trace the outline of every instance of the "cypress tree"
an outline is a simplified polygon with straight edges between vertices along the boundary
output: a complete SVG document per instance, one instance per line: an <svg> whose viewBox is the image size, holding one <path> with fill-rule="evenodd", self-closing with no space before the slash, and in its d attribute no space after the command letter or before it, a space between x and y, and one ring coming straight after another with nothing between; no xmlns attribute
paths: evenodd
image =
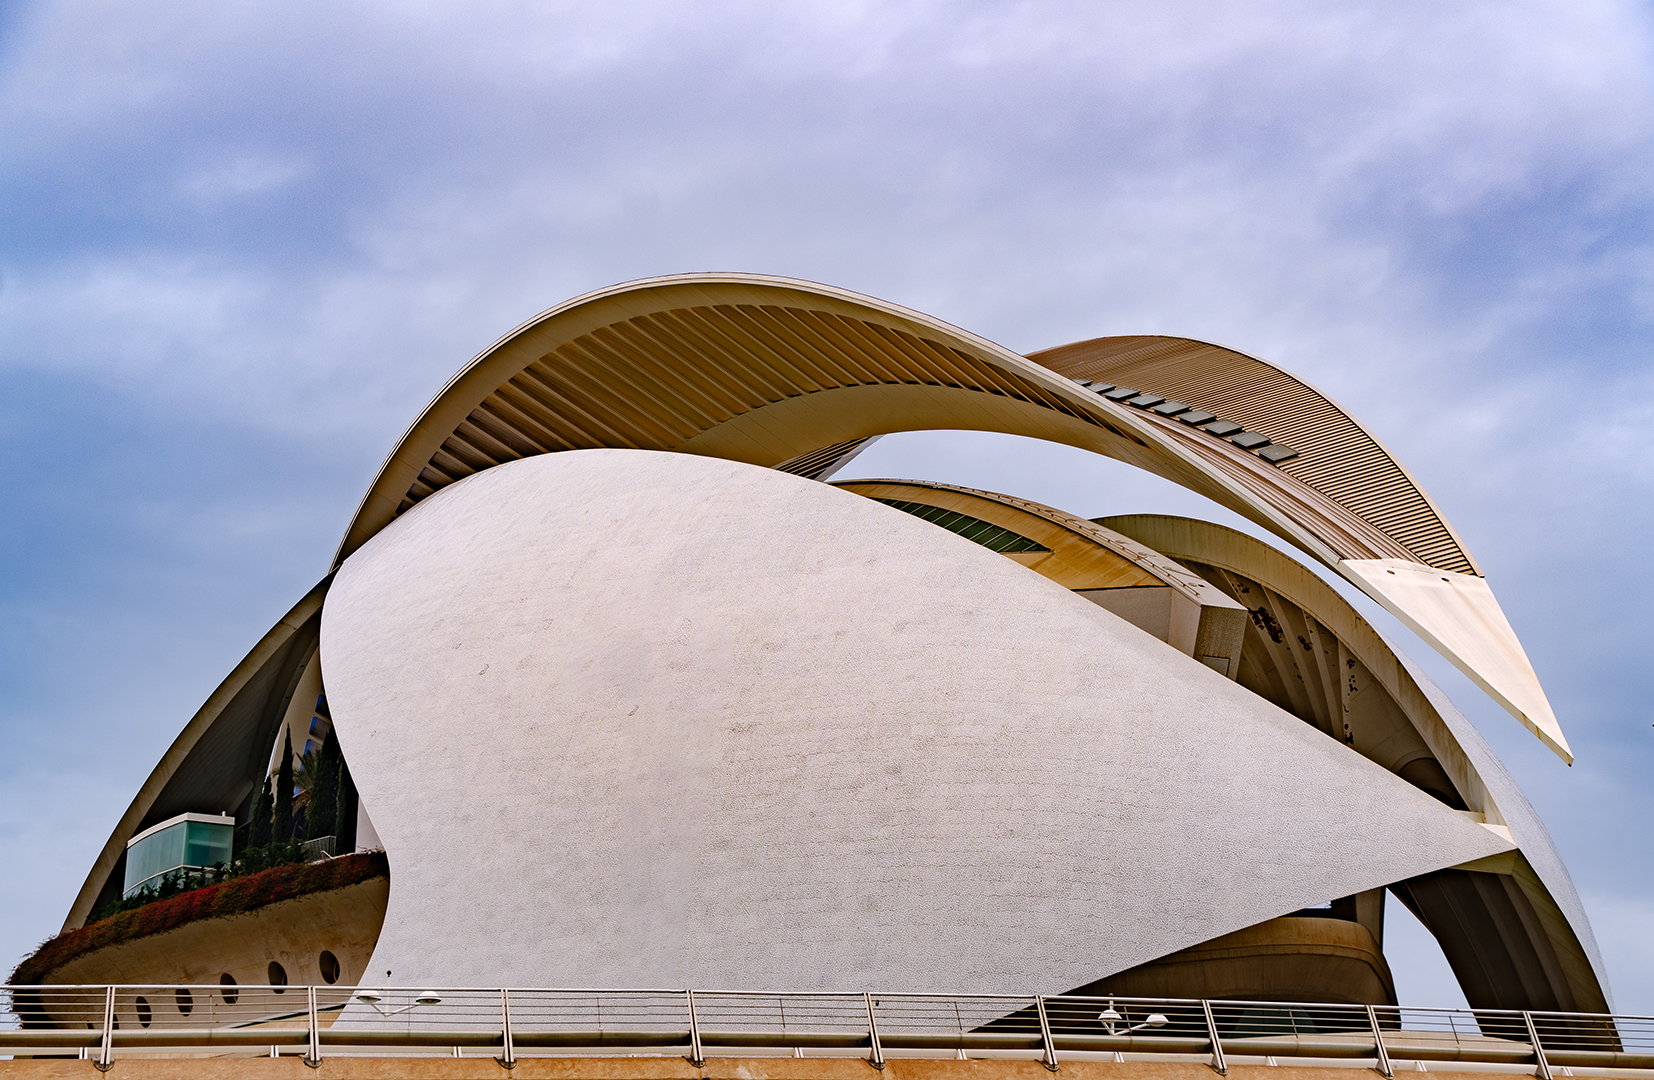
<svg viewBox="0 0 1654 1080"><path fill-rule="evenodd" d="M313 763L316 772L310 787L310 799L306 809L307 821L307 838L312 840L330 835L336 836L339 756L336 736L330 731Z"/></svg>
<svg viewBox="0 0 1654 1080"><path fill-rule="evenodd" d="M336 840L336 852L342 855L353 853L356 848L356 840L358 809L358 795L350 774L348 764L340 754L338 776Z"/></svg>
<svg viewBox="0 0 1654 1080"><path fill-rule="evenodd" d="M261 793L254 801L248 832L247 844L248 848L262 848L270 844L272 828L273 802L271 780L266 776Z"/></svg>
<svg viewBox="0 0 1654 1080"><path fill-rule="evenodd" d="M274 794L274 812L272 824L272 839L277 842L286 842L293 838L293 810L292 806L294 781L293 759L290 732L284 736L284 746Z"/></svg>

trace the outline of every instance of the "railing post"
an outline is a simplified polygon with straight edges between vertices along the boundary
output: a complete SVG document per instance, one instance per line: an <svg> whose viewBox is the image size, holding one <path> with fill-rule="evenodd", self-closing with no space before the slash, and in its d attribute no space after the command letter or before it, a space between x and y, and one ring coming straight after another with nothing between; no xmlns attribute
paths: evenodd
<svg viewBox="0 0 1654 1080"><path fill-rule="evenodd" d="M108 986L106 990L101 1042L99 1054L94 1064L99 1071L109 1071L112 1067L112 1035L114 1023L115 1003L115 986Z"/></svg>
<svg viewBox="0 0 1654 1080"><path fill-rule="evenodd" d="M512 1027L509 998L509 993L508 989L501 989L502 1024L502 1056L497 1059L500 1065L508 1069L514 1069L516 1063L515 1059Z"/></svg>
<svg viewBox="0 0 1654 1080"><path fill-rule="evenodd" d="M1538 1034L1531 1013L1525 1010L1522 1013L1530 1039L1536 1060L1536 1076L1543 1080L1552 1080L1552 1075Z"/></svg>
<svg viewBox="0 0 1654 1080"><path fill-rule="evenodd" d="M1393 1080L1394 1075L1383 1040L1382 1034L1375 1006L1367 1005L1366 1009L1375 1041L1375 1054L1377 1061L1378 1071L1388 1080Z"/></svg>
<svg viewBox="0 0 1654 1080"><path fill-rule="evenodd" d="M696 1068L703 1068L705 1063L700 1040L693 990L685 990L688 1008L691 1051L688 1061Z"/></svg>
<svg viewBox="0 0 1654 1080"><path fill-rule="evenodd" d="M1035 1001L1043 1044L1043 1063L1048 1070L1055 1072L1059 1069L1054 1042L1045 1005L1045 999L1043 995L1036 995Z"/></svg>
<svg viewBox="0 0 1654 1080"><path fill-rule="evenodd" d="M1210 1001L1203 999L1201 1002L1205 1018L1212 1051L1211 1067L1221 1075L1227 1075L1227 1068L1215 1020Z"/></svg>
<svg viewBox="0 0 1654 1080"><path fill-rule="evenodd" d="M869 1062L873 1067L882 1071L885 1067L874 1011L874 1004L870 993L863 993L869 1025L870 1053Z"/></svg>
<svg viewBox="0 0 1654 1080"><path fill-rule="evenodd" d="M304 1064L312 1068L319 1068L322 1063L319 1034L319 1022L316 987L312 985L307 987L308 1037L309 1046L307 1054L304 1058Z"/></svg>

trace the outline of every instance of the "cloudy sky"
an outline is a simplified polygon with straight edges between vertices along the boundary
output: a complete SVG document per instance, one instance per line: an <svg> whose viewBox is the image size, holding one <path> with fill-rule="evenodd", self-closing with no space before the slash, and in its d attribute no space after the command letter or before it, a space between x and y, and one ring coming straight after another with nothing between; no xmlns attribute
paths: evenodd
<svg viewBox="0 0 1654 1080"><path fill-rule="evenodd" d="M1567 769L1473 687L1364 601L1361 607L1433 671L1516 772L1555 835L1596 924L1621 1011L1654 1012L1654 889L1646 558L1654 515L1654 366L1654 25L1648 6L1614 2L1384 3L734 2L137 4L88 2L0 5L0 770L0 962L7 968L54 931L117 817L182 724L268 627L321 576L361 493L404 426L453 371L510 326L572 295L630 278L692 270L752 270L824 281L918 308L1023 351L1107 333L1171 333L1213 340L1277 361L1363 418L1418 476L1480 559L1544 681L1579 758ZM887 438L851 474L915 476L1008 490L1089 516L1154 509L1232 520L1195 496L1078 453L1007 438L938 433ZM1404 1002L1453 1004L1458 994L1429 938L1393 903L1391 952Z"/></svg>

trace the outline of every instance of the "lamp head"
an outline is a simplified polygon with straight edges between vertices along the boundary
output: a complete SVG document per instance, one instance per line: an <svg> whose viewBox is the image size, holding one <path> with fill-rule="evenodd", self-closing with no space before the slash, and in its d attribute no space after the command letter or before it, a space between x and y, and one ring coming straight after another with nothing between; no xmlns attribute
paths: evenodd
<svg viewBox="0 0 1654 1080"><path fill-rule="evenodd" d="M415 1005L433 1005L440 1004L443 1000L437 993L430 991L423 991L415 999Z"/></svg>
<svg viewBox="0 0 1654 1080"><path fill-rule="evenodd" d="M1156 1027L1164 1026L1169 1022L1166 1016L1161 1013L1151 1013L1147 1018L1145 1022L1145 1026Z"/></svg>
<svg viewBox="0 0 1654 1080"><path fill-rule="evenodd" d="M1099 1015L1098 1020L1106 1023L1117 1022L1121 1020L1122 1016L1111 1004Z"/></svg>
<svg viewBox="0 0 1654 1080"><path fill-rule="evenodd" d="M355 1000L366 1004L373 1005L382 1000L382 995L375 991L368 990L359 992L354 995Z"/></svg>

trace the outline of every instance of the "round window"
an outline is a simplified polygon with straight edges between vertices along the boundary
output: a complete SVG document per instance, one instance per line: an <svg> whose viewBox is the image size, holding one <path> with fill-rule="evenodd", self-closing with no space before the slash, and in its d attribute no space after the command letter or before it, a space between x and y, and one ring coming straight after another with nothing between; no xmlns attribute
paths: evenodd
<svg viewBox="0 0 1654 1080"><path fill-rule="evenodd" d="M268 966L268 981L278 994L286 992L282 988L287 985L288 979L284 968L279 962L271 961Z"/></svg>
<svg viewBox="0 0 1654 1080"><path fill-rule="evenodd" d="M226 1004L235 1005L239 997L236 980L228 973L222 973L219 980L222 990L223 998Z"/></svg>
<svg viewBox="0 0 1654 1080"><path fill-rule="evenodd" d="M180 987L175 991L176 1001L179 1012L184 1015L189 1015L193 1008L193 998L189 989Z"/></svg>
<svg viewBox="0 0 1654 1080"><path fill-rule="evenodd" d="M152 1011L150 1005L144 997L140 996L136 998L136 1010L139 1023L141 1027L146 1028L150 1026L152 1019Z"/></svg>
<svg viewBox="0 0 1654 1080"><path fill-rule="evenodd" d="M340 964L336 956L330 951L323 951L319 957L319 969L321 976L326 983L331 984L338 982L341 971Z"/></svg>

